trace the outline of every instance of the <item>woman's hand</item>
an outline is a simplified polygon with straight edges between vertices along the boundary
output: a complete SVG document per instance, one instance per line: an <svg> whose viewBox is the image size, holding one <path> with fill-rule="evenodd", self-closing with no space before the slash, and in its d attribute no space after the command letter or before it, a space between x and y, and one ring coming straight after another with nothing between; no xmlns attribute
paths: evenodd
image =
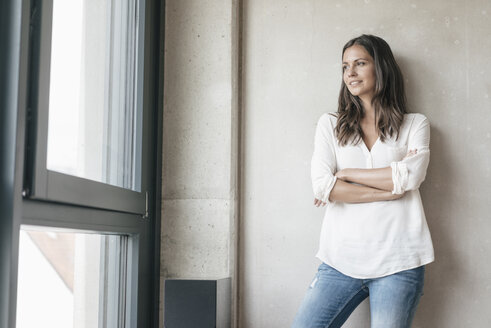
<svg viewBox="0 0 491 328"><path fill-rule="evenodd" d="M402 198L404 195L404 193L400 194L392 194L392 192L389 192L389 193L386 200L396 200Z"/></svg>
<svg viewBox="0 0 491 328"><path fill-rule="evenodd" d="M314 205L317 207L321 206L325 206L326 204L326 202L324 202L316 198L314 198Z"/></svg>
<svg viewBox="0 0 491 328"><path fill-rule="evenodd" d="M417 149L412 149L414 150L409 150L409 151L405 156L403 159L403 160L407 158L417 154Z"/></svg>
<svg viewBox="0 0 491 328"><path fill-rule="evenodd" d="M342 169L338 171L335 174L335 176L339 179L343 180L344 181L348 181L347 169Z"/></svg>

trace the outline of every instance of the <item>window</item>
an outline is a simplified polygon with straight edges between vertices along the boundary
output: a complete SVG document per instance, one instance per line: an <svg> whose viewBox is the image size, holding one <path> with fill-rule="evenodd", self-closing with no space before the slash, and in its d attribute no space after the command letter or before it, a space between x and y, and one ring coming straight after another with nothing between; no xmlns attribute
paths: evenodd
<svg viewBox="0 0 491 328"><path fill-rule="evenodd" d="M53 6L49 79L47 169L137 191L141 190L141 179L138 168L141 167L141 115L142 107L138 100L136 77L141 69L137 64L137 58L143 54L138 52L138 32L142 27L135 12L140 1L132 0L125 1L107 0L74 0L70 1L54 0Z"/></svg>
<svg viewBox="0 0 491 328"><path fill-rule="evenodd" d="M26 1L6 0L1 3L0 17L3 26L0 32L0 42L6 47L0 54L0 171L2 179L0 190L0 238L1 242L0 263L0 328L43 326L60 327L158 327L160 224L160 151L162 91L161 87L163 36L160 31L164 8L159 0L38 0Z"/></svg>
<svg viewBox="0 0 491 328"><path fill-rule="evenodd" d="M33 56L33 65L39 69L33 71L39 83L32 87L33 94L31 131L37 131L31 135L30 141L34 150L31 154L33 167L27 172L31 174L25 192L32 198L128 212L146 215L147 195L146 179L142 177L143 85L143 52L141 32L144 28L144 21L138 18L144 16L138 13L144 9L144 0L119 1L113 0L79 0L73 1L54 0L41 2L35 14L40 15L39 30L39 57Z"/></svg>
<svg viewBox="0 0 491 328"><path fill-rule="evenodd" d="M125 297L128 256L128 236L122 235L95 234L72 232L26 226L22 228L20 235L16 328L43 327L61 328L80 327L87 328L94 327L124 327L126 318L125 305Z"/></svg>

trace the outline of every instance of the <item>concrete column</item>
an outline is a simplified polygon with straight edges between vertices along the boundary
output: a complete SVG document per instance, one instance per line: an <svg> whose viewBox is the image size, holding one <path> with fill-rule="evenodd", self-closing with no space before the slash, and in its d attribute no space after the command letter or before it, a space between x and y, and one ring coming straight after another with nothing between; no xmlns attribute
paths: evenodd
<svg viewBox="0 0 491 328"><path fill-rule="evenodd" d="M238 181L237 177L238 149L238 26L236 17L238 9L237 1L229 0L193 1L171 0L166 3L164 114L163 131L163 187L161 271L162 287L164 278L193 278L212 279L232 277L232 285L236 286L236 245Z"/></svg>

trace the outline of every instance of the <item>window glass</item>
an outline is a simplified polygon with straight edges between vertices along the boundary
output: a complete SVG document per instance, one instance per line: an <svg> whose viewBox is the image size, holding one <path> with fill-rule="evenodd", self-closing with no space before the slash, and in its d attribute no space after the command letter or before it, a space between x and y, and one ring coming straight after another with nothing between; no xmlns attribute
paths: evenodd
<svg viewBox="0 0 491 328"><path fill-rule="evenodd" d="M17 328L45 327L58 328L87 328L116 326L122 327L122 319L125 307L124 297L125 293L124 283L126 258L127 236L52 231L44 229L40 230L33 227L23 227L20 234L17 306Z"/></svg>
<svg viewBox="0 0 491 328"><path fill-rule="evenodd" d="M49 96L49 111L47 169L133 190L140 191L141 174L137 168L141 167L141 127L136 97L137 27L137 0L120 1L114 0L53 0L53 7Z"/></svg>

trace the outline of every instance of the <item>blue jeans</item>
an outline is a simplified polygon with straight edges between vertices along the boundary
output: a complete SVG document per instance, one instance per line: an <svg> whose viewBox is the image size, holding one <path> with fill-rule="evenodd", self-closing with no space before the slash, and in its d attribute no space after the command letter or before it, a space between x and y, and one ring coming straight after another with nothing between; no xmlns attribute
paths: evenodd
<svg viewBox="0 0 491 328"><path fill-rule="evenodd" d="M409 328L415 313L416 308L423 291L425 266L400 272L384 277L372 279L356 279L343 274L323 262L319 267L316 275L306 294L293 323L292 328L332 328L341 327L358 305L369 296L371 321L371 328Z"/></svg>

